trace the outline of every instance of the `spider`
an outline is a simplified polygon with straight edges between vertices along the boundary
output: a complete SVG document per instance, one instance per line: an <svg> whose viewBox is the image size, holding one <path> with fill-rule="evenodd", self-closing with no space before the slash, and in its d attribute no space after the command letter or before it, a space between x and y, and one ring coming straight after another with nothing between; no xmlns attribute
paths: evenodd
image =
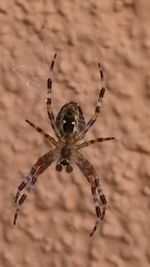
<svg viewBox="0 0 150 267"><path fill-rule="evenodd" d="M92 144L105 141L113 140L116 138L112 137L102 138L102 137L84 142L80 142L88 131L93 125L97 119L100 112L102 102L105 92L103 71L100 63L98 63L101 84L99 94L97 105L95 109L95 112L88 122L86 124L81 107L77 103L73 102L66 103L60 110L55 120L51 104L51 92L53 80L52 79L53 70L55 62L56 56L56 52L50 65L50 75L47 81L47 111L50 122L54 132L57 138L57 141L52 137L34 124L30 120L25 120L28 124L41 134L54 147L50 151L41 156L37 161L32 167L29 173L21 182L18 188L15 198L16 209L13 221L14 226L17 220L18 215L21 206L27 197L27 195L36 181L38 176L44 172L55 160L56 162L56 171L60 172L64 168L68 174L73 171L73 162L75 162L91 186L91 190L94 202L96 215L97 218L94 227L90 234L91 237L96 230L100 222L104 218L107 204L107 202L100 185L99 179L93 166L80 152L81 149L86 147Z"/></svg>

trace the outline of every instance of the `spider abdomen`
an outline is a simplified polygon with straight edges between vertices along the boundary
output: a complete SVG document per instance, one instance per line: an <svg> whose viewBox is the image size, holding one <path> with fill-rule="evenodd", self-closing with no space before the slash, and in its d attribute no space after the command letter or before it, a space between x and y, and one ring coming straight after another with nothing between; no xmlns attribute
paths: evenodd
<svg viewBox="0 0 150 267"><path fill-rule="evenodd" d="M63 119L63 128L64 132L68 133L69 134L74 132L75 126L75 117L73 116L70 117L70 116L65 115Z"/></svg>
<svg viewBox="0 0 150 267"><path fill-rule="evenodd" d="M84 118L83 113L80 107L77 103L73 102L71 102L64 105L59 112L56 118L56 125L58 130L62 137L67 138L67 140L70 138L78 136L78 135L84 128L86 124Z"/></svg>

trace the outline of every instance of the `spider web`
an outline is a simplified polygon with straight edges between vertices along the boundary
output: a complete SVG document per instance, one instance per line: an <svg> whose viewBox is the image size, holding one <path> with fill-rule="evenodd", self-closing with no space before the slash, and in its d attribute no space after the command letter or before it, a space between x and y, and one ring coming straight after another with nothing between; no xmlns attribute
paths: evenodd
<svg viewBox="0 0 150 267"><path fill-rule="evenodd" d="M39 97L37 98L43 102L45 102L47 96L47 79L49 76L49 66L51 61L53 57L53 54L46 54L47 50L45 46L43 45L38 45L38 46L37 50L33 50L33 44L30 48L30 46L26 44L23 45L20 45L20 48L16 47L15 52L15 59L11 65L12 65L12 70L16 76L18 80L18 82L21 82L22 87L18 90L23 90L34 93L36 94L34 95Z"/></svg>
<svg viewBox="0 0 150 267"><path fill-rule="evenodd" d="M38 96L40 100L45 101L46 99L46 89L47 91L46 84L46 80L47 80L46 76L44 77L35 77L33 76L29 77L26 72L27 66L29 65L23 64L19 65L17 65L12 68L12 69L18 77L21 82L23 83L23 87L25 86L26 89L33 92ZM43 89L45 89L45 93L44 91Z"/></svg>

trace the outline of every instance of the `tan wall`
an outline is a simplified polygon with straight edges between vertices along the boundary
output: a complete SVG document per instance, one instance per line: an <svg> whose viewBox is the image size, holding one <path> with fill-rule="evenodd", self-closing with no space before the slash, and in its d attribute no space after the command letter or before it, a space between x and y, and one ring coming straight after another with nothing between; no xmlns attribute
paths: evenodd
<svg viewBox="0 0 150 267"><path fill-rule="evenodd" d="M150 2L146 0L69 0L46 1L0 0L0 7L0 267L115 267L148 267L150 263L150 159L150 73ZM27 125L24 120L29 119L49 133L54 136L47 116L45 103L46 93L46 80L48 76L49 68L48 62L52 59L54 52L58 52L55 68L53 88L53 106L55 115L64 103L73 100L80 104L87 120L94 111L98 95L99 77L97 62L100 61L103 65L107 89L100 116L84 140L100 137L115 136L119 142L108 142L91 146L83 150L83 154L88 158L95 168L108 201L108 207L105 219L93 238L88 238L95 221L95 215L90 186L80 171L75 166L73 174L66 174L65 171L58 175L54 165L42 174L21 210L16 227L12 226L14 210L13 200L19 183L39 157L50 148L39 134Z"/></svg>

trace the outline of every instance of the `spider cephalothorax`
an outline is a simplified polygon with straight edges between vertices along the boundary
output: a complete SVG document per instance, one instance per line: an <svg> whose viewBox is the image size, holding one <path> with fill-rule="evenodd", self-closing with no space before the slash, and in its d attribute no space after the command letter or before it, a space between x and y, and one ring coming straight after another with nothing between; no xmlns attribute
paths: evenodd
<svg viewBox="0 0 150 267"><path fill-rule="evenodd" d="M112 137L103 138L101 137L96 139L81 143L79 143L84 137L88 130L89 130L96 120L100 111L102 100L105 92L102 69L100 63L98 63L99 71L102 84L100 88L98 100L95 112L88 122L86 123L84 118L83 113L79 105L74 102L70 102L64 105L59 112L55 120L51 104L52 74L56 56L56 53L52 62L50 66L50 76L47 81L48 94L47 99L47 110L51 125L57 138L57 141L52 137L27 119L26 122L44 136L44 137L54 148L40 157L37 161L32 167L29 173L22 181L18 188L15 199L16 206L16 210L13 223L16 224L17 217L21 206L27 196L27 194L35 183L38 176L42 173L56 160L56 171L62 171L63 167L69 173L73 171L73 163L77 163L76 164L87 179L91 186L91 190L93 197L97 219L94 227L90 235L91 237L96 230L99 223L104 217L106 209L107 202L105 197L100 186L99 179L94 168L90 162L79 152L79 150L92 144L105 141L113 140L116 138Z"/></svg>
<svg viewBox="0 0 150 267"><path fill-rule="evenodd" d="M68 172L68 173L73 171L73 168L71 164L73 163L71 163L72 159L72 152L70 147L66 145L62 146L62 147L60 151L60 157L57 163L56 168L57 171L62 171L63 166L64 167L66 168L66 172Z"/></svg>

